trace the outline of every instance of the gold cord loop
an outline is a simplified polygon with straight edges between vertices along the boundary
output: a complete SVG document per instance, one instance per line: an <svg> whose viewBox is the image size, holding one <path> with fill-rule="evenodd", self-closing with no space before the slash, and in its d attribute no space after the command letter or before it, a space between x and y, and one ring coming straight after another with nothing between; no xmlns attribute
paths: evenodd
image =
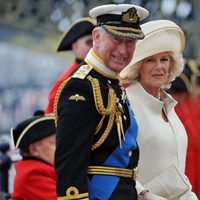
<svg viewBox="0 0 200 200"><path fill-rule="evenodd" d="M88 76L87 79L91 82L93 90L94 99L96 108L98 112L102 115L103 115L101 120L98 125L96 129L95 134L99 131L102 126L104 120L106 115L109 115L109 118L107 126L104 132L98 141L92 146L92 150L94 150L100 146L101 146L108 136L113 126L115 120L115 122L117 127L117 131L120 145L120 147L122 147L121 142L121 138L125 139L123 127L122 118L122 107L120 103L118 102L117 101L116 95L112 87L109 87L108 98L108 104L106 108L104 106L99 83L98 79Z"/></svg>
<svg viewBox="0 0 200 200"><path fill-rule="evenodd" d="M112 128L114 122L114 118L116 111L116 96L114 90L111 88L109 88L108 99L108 104L106 109L104 106L100 88L99 81L95 78L90 77L92 76L88 76L87 79L91 82L93 90L94 99L96 108L99 113L103 116L101 120L96 129L95 134L99 131L102 125L106 115L110 115L109 116L108 124L104 132L98 141L92 146L92 150L94 150L104 143L109 134Z"/></svg>

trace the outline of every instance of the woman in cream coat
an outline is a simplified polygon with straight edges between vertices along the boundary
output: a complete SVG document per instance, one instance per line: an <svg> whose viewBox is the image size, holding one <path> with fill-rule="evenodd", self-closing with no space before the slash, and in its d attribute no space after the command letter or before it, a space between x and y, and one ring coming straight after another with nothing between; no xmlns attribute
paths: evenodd
<svg viewBox="0 0 200 200"><path fill-rule="evenodd" d="M156 20L142 24L142 29L145 34L145 38L137 43L132 62L120 73L120 77L123 83L129 85L126 89L130 104L139 126L138 143L140 148L139 173L137 188L139 199L150 200L163 199L176 200L174 199L187 200L194 200L198 199L195 194L191 191L192 187L188 179L185 175L185 166L187 143L187 135L184 127L175 112L174 108L177 102L163 89L169 87L170 83L179 75L183 67L183 61L182 54L185 44L185 36L181 29L174 22L167 20Z"/></svg>

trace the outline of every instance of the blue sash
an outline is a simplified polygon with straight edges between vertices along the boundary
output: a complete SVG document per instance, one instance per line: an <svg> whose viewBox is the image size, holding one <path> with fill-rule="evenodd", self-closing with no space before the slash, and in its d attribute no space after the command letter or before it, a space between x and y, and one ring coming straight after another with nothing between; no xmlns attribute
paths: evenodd
<svg viewBox="0 0 200 200"><path fill-rule="evenodd" d="M122 138L122 148L119 146L114 150L103 164L103 166L115 167L122 168L127 168L130 159L129 154L130 151L134 151L137 147L136 139L138 131L138 126L132 111L129 106L127 104L128 108L130 117L130 127L126 130L125 135L125 142ZM94 175L90 181L88 181L89 197L90 200L99 199L104 200L108 200L113 192L120 179L120 178L116 176L102 175Z"/></svg>

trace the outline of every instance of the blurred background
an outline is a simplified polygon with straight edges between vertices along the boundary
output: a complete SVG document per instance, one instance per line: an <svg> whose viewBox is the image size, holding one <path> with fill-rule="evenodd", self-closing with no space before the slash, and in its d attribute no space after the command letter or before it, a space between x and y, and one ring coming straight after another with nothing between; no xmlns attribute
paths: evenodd
<svg viewBox="0 0 200 200"><path fill-rule="evenodd" d="M186 47L184 53L184 58L189 58L200 59L200 17L199 13L200 9L200 0L108 0L18 0L0 0L0 117L0 141L9 140L9 134L10 128L16 126L17 123L32 115L35 110L44 109L47 103L48 93L50 88L57 79L67 68L74 58L71 52L56 53L57 44L63 32L69 27L72 22L81 17L88 16L88 10L98 5L113 3L119 4L122 3L128 3L142 6L150 11L150 17L146 20L161 19L170 19L177 23L184 31L186 35L187 41Z"/></svg>
<svg viewBox="0 0 200 200"><path fill-rule="evenodd" d="M159 19L164 18L174 20L184 31L187 38L187 44L183 55L187 58L200 58L200 17L199 13L200 7L200 0L112 0L103 0L99 1L95 0L0 0L0 114L1 118L0 123L0 135L4 134L9 132L10 127L14 126L20 121L31 115L37 109L42 109L46 106L48 93L49 89L58 77L67 67L73 59L71 52L57 53L55 52L57 44L61 35L70 25L73 21L83 16L88 16L88 10L97 5L113 3L131 3L145 7L150 11L150 17L146 20Z"/></svg>

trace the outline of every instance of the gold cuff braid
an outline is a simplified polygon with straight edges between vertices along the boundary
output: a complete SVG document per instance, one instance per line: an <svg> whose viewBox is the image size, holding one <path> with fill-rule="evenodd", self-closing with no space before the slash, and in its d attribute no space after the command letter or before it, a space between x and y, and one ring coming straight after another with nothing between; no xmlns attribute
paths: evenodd
<svg viewBox="0 0 200 200"><path fill-rule="evenodd" d="M137 167L133 169L118 168L114 167L98 166L88 166L88 170L87 174L91 174L93 175L97 174L102 175L108 175L121 177L126 178L130 178L132 180L136 180L136 179L138 175L138 171Z"/></svg>
<svg viewBox="0 0 200 200"><path fill-rule="evenodd" d="M66 196L58 197L57 200L75 200L73 199L80 200L89 200L89 194L87 193L83 193L79 194L79 192L77 188L75 187L69 187L66 191Z"/></svg>

